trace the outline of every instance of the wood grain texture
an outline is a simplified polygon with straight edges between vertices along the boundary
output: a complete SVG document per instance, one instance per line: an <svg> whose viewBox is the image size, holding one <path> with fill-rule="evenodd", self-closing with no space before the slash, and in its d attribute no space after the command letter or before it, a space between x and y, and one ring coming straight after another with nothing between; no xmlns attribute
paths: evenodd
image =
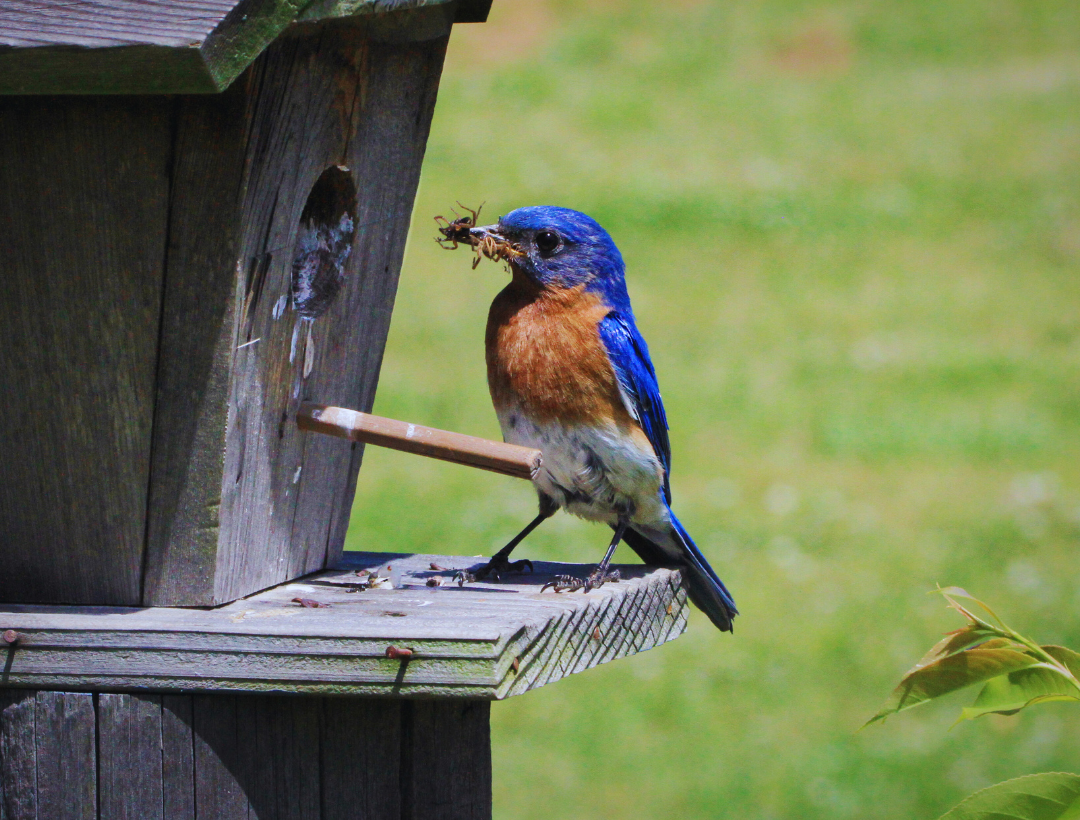
<svg viewBox="0 0 1080 820"><path fill-rule="evenodd" d="M216 695L194 697L196 816L201 820L231 820L248 816L262 820L319 820L321 815L320 756L320 715L322 705L319 698L260 697ZM363 772L355 771L354 776L363 777Z"/></svg>
<svg viewBox="0 0 1080 820"><path fill-rule="evenodd" d="M447 37L422 42L387 43L376 40L369 25L346 21L298 26L274 44L227 94L217 98L186 98L180 105L176 172L171 201L170 240L156 413L148 550L143 601L150 605L200 605L221 603L323 567L341 552L362 449L300 435L292 419L301 400L311 398L368 409L372 402ZM300 216L313 185L328 166L346 167L358 191L356 237L345 268L345 284L327 312L313 321L299 318L287 305Z"/></svg>
<svg viewBox="0 0 1080 820"><path fill-rule="evenodd" d="M438 701L405 702L403 729L402 820L489 820L492 815L492 779L490 737L490 703L483 701L442 702Z"/></svg>
<svg viewBox="0 0 1080 820"><path fill-rule="evenodd" d="M97 784L96 719L93 695L71 692L37 691L35 708L35 733L38 818L62 818L66 820L97 820Z"/></svg>
<svg viewBox="0 0 1080 820"><path fill-rule="evenodd" d="M164 0L92 0L76 3L65 0L0 0L0 94L141 94L214 93L227 88L300 14L305 21L344 17L381 18L415 17L427 21L432 13L473 22L486 15L483 0L465 0L459 9L451 0L352 0L348 2L310 3L305 0L186 0L182 4Z"/></svg>
<svg viewBox="0 0 1080 820"><path fill-rule="evenodd" d="M250 780L254 763L247 754L250 750L252 726L243 722L238 703L237 697L217 695L193 697L193 714L196 817L200 820L243 820L256 817L244 784Z"/></svg>
<svg viewBox="0 0 1080 820"><path fill-rule="evenodd" d="M308 324L289 310L274 310L281 298L289 296L295 235L309 191L327 166L338 164L349 167L358 191L365 187L347 153L353 112L357 108L362 80L372 72L366 67L372 45L361 31L340 22L321 37L311 30L278 41L251 69L253 110L246 140L252 171L245 190L239 257L245 261L244 280L260 279L258 288L241 286L253 295L243 321L251 334L235 332L228 412L216 583L209 592L215 604L325 566L329 524L327 507L333 502L333 489L347 482L344 474L325 475L314 462L330 454L316 442L308 465L302 441L291 419L301 385L304 355L293 356L294 335L304 351L309 330L315 352L314 379L318 380L328 351L339 341L334 336L356 293L359 274L355 247L347 263L342 291L324 316ZM306 540L294 539L293 524L300 496L309 479L321 484ZM347 363L333 384L340 391L352 373ZM240 345L255 338L259 342L240 349Z"/></svg>
<svg viewBox="0 0 1080 820"><path fill-rule="evenodd" d="M245 123L250 102L246 83L242 81L217 97L184 97L177 102L177 136L170 203L169 236L157 377L146 555L142 600L149 605L188 605L211 603L219 535L219 513L229 387L238 316L238 257L244 165Z"/></svg>
<svg viewBox="0 0 1080 820"><path fill-rule="evenodd" d="M207 605L227 601L328 565L340 553L363 448L301 437L290 418L301 400L313 397L367 409L372 401L445 47L447 19L435 40L392 42L380 40L388 14L299 27L280 39L229 93L210 98L11 98L0 101L0 223L11 226L1 254L6 273L0 286L0 381L35 387L11 392L11 423L0 432L0 448L12 466L0 479L0 600L95 604ZM300 212L316 178L330 165L348 166L359 191L356 237L343 290L326 315L311 322L274 309L287 293ZM122 26L140 26L138 15L126 19L127 0L102 3ZM302 346L299 362L292 353L296 337Z"/></svg>
<svg viewBox="0 0 1080 820"><path fill-rule="evenodd" d="M193 697L184 695L162 695L161 725L162 789L162 813L164 820L195 820L194 733Z"/></svg>
<svg viewBox="0 0 1080 820"><path fill-rule="evenodd" d="M338 24L279 41L258 66L259 104L248 143L256 170L247 187L241 259L267 260L259 303L248 309L251 337L262 341L237 352L234 364L222 498L222 527L214 601L218 603L331 564L342 547L361 451L339 443L302 436L292 420L300 401L313 399L367 410L372 403L446 41L389 45L370 41L361 29ZM293 242L307 194L323 170L334 163L350 168L358 193L356 237L341 292L325 314L309 324L287 309L276 319L273 308L289 290ZM293 337L310 333L313 364L307 377L301 356L290 362ZM278 109L294 112L287 123L276 122ZM303 75L287 81L276 75L293 71ZM259 269L249 264L248 277Z"/></svg>
<svg viewBox="0 0 1080 820"><path fill-rule="evenodd" d="M0 475L0 601L133 604L139 603L166 225L169 159L172 147L172 105L166 98L81 98L0 98L0 267L0 382L10 388L5 391L6 422L0 430L4 467Z"/></svg>
<svg viewBox="0 0 1080 820"><path fill-rule="evenodd" d="M101 693L95 714L92 695L68 692L0 690L0 791L3 820L65 820L72 818L163 820L338 820L478 820L491 817L491 773L489 703L482 701L405 701L376 698L306 697L219 694L157 696ZM99 803L92 802L95 777L100 786ZM100 755L94 758L94 738Z"/></svg>
<svg viewBox="0 0 1080 820"><path fill-rule="evenodd" d="M531 479L541 467L542 454L537 450L372 415L338 407L308 403L303 403L297 412L296 421L300 429L369 444L373 444L411 453L483 469L518 478Z"/></svg>
<svg viewBox="0 0 1080 820"><path fill-rule="evenodd" d="M97 48L137 45L150 45L187 48L207 37L234 7L242 4L235 0L187 0L181 5L165 0L97 0L75 4L64 0L3 0L0 4L0 45L16 48L24 48L57 45Z"/></svg>
<svg viewBox="0 0 1080 820"><path fill-rule="evenodd" d="M256 698L240 697L239 701L254 712L255 747L251 756L255 762L253 770L253 803L259 820L320 820L321 810L320 765L320 698L266 697Z"/></svg>
<svg viewBox="0 0 1080 820"><path fill-rule="evenodd" d="M37 820L37 777L35 729L36 701L35 692L28 690L0 690L0 816L5 820Z"/></svg>
<svg viewBox="0 0 1080 820"><path fill-rule="evenodd" d="M369 411L373 404L414 201L450 31L427 42L395 44L373 40L368 57L369 75L351 119L355 125L354 138L349 141L349 167L353 169L359 192L357 238L351 261L359 277L338 299L341 314L332 329L324 326L321 338L328 340L299 398ZM325 562L320 566L334 566L342 553L363 447L352 444L346 452L338 441L303 442L311 465L301 477L292 540L316 545L325 544ZM324 530L317 522L328 519L330 525ZM333 494L326 493L325 487L337 487Z"/></svg>
<svg viewBox="0 0 1080 820"><path fill-rule="evenodd" d="M1 685L108 690L126 688L183 691L291 692L499 699L526 691L617 658L640 652L677 637L686 628L686 595L678 570L637 566L621 567L624 579L586 594L541 592L541 587L557 573L585 577L592 566L537 563L535 573L509 577L500 582L428 587L429 579L448 583L456 570L475 563L475 559L447 556L350 554L340 567L213 610L39 607L30 605L0 606L0 629L15 628L22 634ZM357 591L366 578L357 571L376 571L395 586ZM402 662L385 657L390 645L413 649L412 657ZM326 605L307 607L295 599Z"/></svg>
<svg viewBox="0 0 1080 820"><path fill-rule="evenodd" d="M364 820L398 820L401 816L401 746L403 701L378 698L325 698L318 698L322 708L321 739L321 804L323 820L352 820L361 816Z"/></svg>
<svg viewBox="0 0 1080 820"><path fill-rule="evenodd" d="M0 0L0 94L156 94L217 92L228 86L295 17L302 0L187 0L181 4L159 0L97 0L77 4L64 0Z"/></svg>
<svg viewBox="0 0 1080 820"><path fill-rule="evenodd" d="M208 93L218 90L199 51L193 48L177 50L154 46L125 46L95 50L66 46L15 49L0 46L0 95L115 94L159 94L171 92Z"/></svg>
<svg viewBox="0 0 1080 820"><path fill-rule="evenodd" d="M101 693L97 703L99 814L100 820L163 820L163 789L162 706L161 696L111 693Z"/></svg>

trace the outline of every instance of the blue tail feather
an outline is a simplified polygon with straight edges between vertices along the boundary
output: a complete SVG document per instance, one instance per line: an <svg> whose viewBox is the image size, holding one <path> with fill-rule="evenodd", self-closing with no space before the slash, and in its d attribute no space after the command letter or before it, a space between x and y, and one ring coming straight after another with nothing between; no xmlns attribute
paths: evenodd
<svg viewBox="0 0 1080 820"><path fill-rule="evenodd" d="M672 528L671 537L678 550L681 565L691 601L709 617L716 627L723 631L733 631L732 620L738 613L732 596L673 513L671 519ZM623 538L647 564L671 564L670 552L638 531L628 527Z"/></svg>
<svg viewBox="0 0 1080 820"><path fill-rule="evenodd" d="M671 519L674 530L688 559L691 575L689 582L691 600L723 631L732 631L732 620L738 613L733 597L676 517L672 514Z"/></svg>

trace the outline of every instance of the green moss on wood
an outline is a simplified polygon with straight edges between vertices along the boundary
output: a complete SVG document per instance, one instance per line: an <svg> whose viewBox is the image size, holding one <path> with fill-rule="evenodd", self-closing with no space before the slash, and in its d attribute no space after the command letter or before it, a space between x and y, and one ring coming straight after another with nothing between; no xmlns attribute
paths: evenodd
<svg viewBox="0 0 1080 820"><path fill-rule="evenodd" d="M200 50L218 90L223 90L294 20L305 5L305 0L279 0L259 4L247 3L237 6L209 37Z"/></svg>

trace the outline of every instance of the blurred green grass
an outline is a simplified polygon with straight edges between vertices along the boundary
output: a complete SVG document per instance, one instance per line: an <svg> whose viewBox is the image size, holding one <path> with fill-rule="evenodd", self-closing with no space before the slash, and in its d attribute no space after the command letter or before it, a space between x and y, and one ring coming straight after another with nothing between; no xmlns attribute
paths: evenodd
<svg viewBox="0 0 1080 820"><path fill-rule="evenodd" d="M455 29L430 141L375 412L479 435L499 436L485 386L482 338L487 305L506 280L499 267L435 247L432 217L460 200L495 216L525 204L561 204L589 212L610 230L627 260L631 296L654 357L672 425L674 507L737 597L742 613L734 637L721 636L696 612L686 636L670 645L493 706L495 810L499 818L933 818L977 787L1036 770L1080 770L1080 717L1065 704L948 729L956 711L937 705L856 733L915 659L957 621L929 591L936 583L963 585L1000 609L1022 632L1080 648L1080 7L1074 0L721 4L496 0L489 24ZM535 513L535 496L525 483L370 448L361 473L347 548L490 554ZM608 538L601 529L560 515L530 538L522 554L549 559L595 562Z"/></svg>

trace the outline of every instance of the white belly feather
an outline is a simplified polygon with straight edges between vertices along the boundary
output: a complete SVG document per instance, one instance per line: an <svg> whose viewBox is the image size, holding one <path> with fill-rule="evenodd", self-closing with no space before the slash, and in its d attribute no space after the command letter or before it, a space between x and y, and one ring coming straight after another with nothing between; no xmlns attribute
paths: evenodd
<svg viewBox="0 0 1080 820"><path fill-rule="evenodd" d="M657 458L651 449L647 452L613 423L597 426L565 426L557 422L535 424L514 408L505 408L497 413L506 442L540 449L543 454L543 464L534 482L538 490L551 498L568 511L583 518L615 525L620 514L629 513L631 522L665 530L670 515L660 496L661 472Z"/></svg>

